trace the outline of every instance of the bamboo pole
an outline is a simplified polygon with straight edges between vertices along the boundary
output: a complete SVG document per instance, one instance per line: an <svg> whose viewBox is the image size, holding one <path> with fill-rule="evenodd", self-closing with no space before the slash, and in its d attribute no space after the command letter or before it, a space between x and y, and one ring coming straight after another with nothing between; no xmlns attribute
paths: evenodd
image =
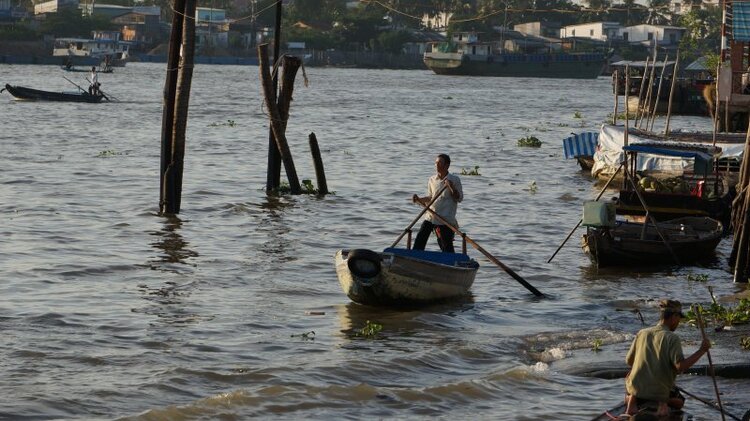
<svg viewBox="0 0 750 421"><path fill-rule="evenodd" d="M270 116L272 131L275 139L275 143L286 171L290 189L292 194L301 194L301 188L285 134L283 121L280 115L278 106L273 100L274 96L273 91L272 80L269 68L268 57L268 44L262 44L257 47L259 62L259 68L266 105Z"/></svg>
<svg viewBox="0 0 750 421"><path fill-rule="evenodd" d="M581 218L573 229L569 232L567 236L548 260L547 263L550 263L556 255L566 243L575 231L582 223L583 219ZM623 168L624 164L622 162L615 172L610 177L595 199L593 201L598 201L619 172Z"/></svg>
<svg viewBox="0 0 750 421"><path fill-rule="evenodd" d="M617 122L618 104L619 79L618 70L614 70L614 106L613 119L612 124L616 126ZM626 108L627 110L627 106L626 104Z"/></svg>
<svg viewBox="0 0 750 421"><path fill-rule="evenodd" d="M715 97L713 125L713 146L716 142L717 133L718 129L719 105L720 101L719 96L719 81L720 63L717 67L716 78Z"/></svg>
<svg viewBox="0 0 750 421"><path fill-rule="evenodd" d="M667 113L664 133L665 137L669 135L669 128L673 99L677 77L677 73L679 65L680 57L680 53L678 49L676 56L675 67L674 65L673 73L670 90L669 100Z"/></svg>
<svg viewBox="0 0 750 421"><path fill-rule="evenodd" d="M652 105L653 84L655 76L656 68L657 56L655 51L654 59L651 70L648 83L648 87L645 102L647 108L643 112L640 120L638 124L639 129L643 125L644 119L644 112L646 117L647 127L648 129L648 118L650 114Z"/></svg>
<svg viewBox="0 0 750 421"><path fill-rule="evenodd" d="M724 132L733 132L730 128L729 113L729 97L725 97L724 108ZM714 147L715 145L715 140L713 145Z"/></svg>
<svg viewBox="0 0 750 421"><path fill-rule="evenodd" d="M634 122L634 126L637 126L639 119L641 115L641 104L645 89L646 89L645 82L646 82L649 65L650 54L646 59L644 68L641 79L641 83L640 88L638 94L638 103L635 116Z"/></svg>
<svg viewBox="0 0 750 421"><path fill-rule="evenodd" d="M322 159L316 136L314 132L311 132L309 136L309 143L313 160L313 163L315 171L319 194L323 195L328 194L328 190L326 178Z"/></svg>
<svg viewBox="0 0 750 421"><path fill-rule="evenodd" d="M716 378L714 371L710 350L706 350L706 355L709 363L709 367L711 375L719 409L722 417L722 421L725 421L725 416L717 383ZM707 341L708 339L705 332L704 325L702 318L700 307L696 307L695 313L701 332L702 337L704 341Z"/></svg>
<svg viewBox="0 0 750 421"><path fill-rule="evenodd" d="M160 214L175 214L175 189L173 188L172 177L172 139L176 92L177 88L178 70L180 55L180 46L182 42L182 30L184 19L185 0L175 0L174 7L175 11L172 18L172 26L168 52L166 77L163 94L163 104L161 138L160 175L160 197L159 204Z"/></svg>
<svg viewBox="0 0 750 421"><path fill-rule="evenodd" d="M653 125L655 120L662 88L664 78L664 74L666 69L666 64L668 60L668 53L665 57L663 64L659 82L657 92L654 103L654 108L650 116L650 127L647 119L647 130L652 131L653 129Z"/></svg>
<svg viewBox="0 0 750 421"><path fill-rule="evenodd" d="M273 132L272 126L269 123L268 148L267 173L266 190L267 194L277 191L280 185L281 156L276 145L276 141ZM276 69L280 57L280 43L282 11L282 1L277 1L276 6L274 33L273 64ZM272 79L273 102L276 102L278 93L278 80L277 73L274 71Z"/></svg>

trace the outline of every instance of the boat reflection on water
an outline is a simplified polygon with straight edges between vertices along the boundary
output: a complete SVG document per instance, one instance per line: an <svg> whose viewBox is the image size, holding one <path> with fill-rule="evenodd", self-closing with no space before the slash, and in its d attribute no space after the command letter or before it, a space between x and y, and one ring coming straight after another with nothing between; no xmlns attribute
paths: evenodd
<svg viewBox="0 0 750 421"><path fill-rule="evenodd" d="M363 305L351 302L334 306L339 321L340 331L348 337L356 336L369 322L383 325L383 331L418 332L423 333L436 330L444 331L446 325L452 325L461 321L450 322L458 314L470 310L474 307L474 297L471 293L457 300L447 303L411 308L387 308Z"/></svg>

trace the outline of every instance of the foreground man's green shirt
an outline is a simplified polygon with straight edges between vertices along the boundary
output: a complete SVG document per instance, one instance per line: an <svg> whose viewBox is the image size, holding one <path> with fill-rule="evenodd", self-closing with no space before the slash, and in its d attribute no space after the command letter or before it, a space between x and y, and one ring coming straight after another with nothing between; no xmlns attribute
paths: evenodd
<svg viewBox="0 0 750 421"><path fill-rule="evenodd" d="M642 399L664 401L668 399L670 391L674 388L677 371L676 365L684 359L681 343L679 337L665 326L660 324L653 327L644 329L638 332L626 357L626 363L632 366L630 374L626 381L626 389L629 394Z"/></svg>

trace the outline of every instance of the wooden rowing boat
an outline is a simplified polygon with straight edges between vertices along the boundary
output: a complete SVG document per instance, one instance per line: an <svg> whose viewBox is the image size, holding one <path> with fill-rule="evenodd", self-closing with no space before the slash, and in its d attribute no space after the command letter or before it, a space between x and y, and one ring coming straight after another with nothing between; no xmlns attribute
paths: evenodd
<svg viewBox="0 0 750 421"><path fill-rule="evenodd" d="M75 102L100 103L104 97L103 95L92 95L87 92L56 92L39 90L18 86L13 86L6 83L5 89L14 97L20 100L39 101L58 101Z"/></svg>
<svg viewBox="0 0 750 421"><path fill-rule="evenodd" d="M339 250L335 256L336 270L339 282L345 294L352 300L360 304L393 306L412 305L421 305L448 300L466 295L474 281L479 264L465 254L394 248L388 248L380 253L365 249Z"/></svg>
<svg viewBox="0 0 750 421"><path fill-rule="evenodd" d="M666 416L657 417L651 408L645 408L637 413L636 415L628 417L627 416L619 417L625 413L626 407L626 403L621 403L614 407L593 418L592 421L612 421L616 420L643 421L685 421L692 420L692 416L681 410L673 410Z"/></svg>
<svg viewBox="0 0 750 421"><path fill-rule="evenodd" d="M589 226L582 239L582 247L584 251L598 267L609 266L619 266L637 264L671 264L675 263L672 253L662 239L652 223L644 223L617 221L614 226ZM657 223L657 226L681 264L690 264L712 254L722 238L723 227L719 221L706 217L685 217Z"/></svg>

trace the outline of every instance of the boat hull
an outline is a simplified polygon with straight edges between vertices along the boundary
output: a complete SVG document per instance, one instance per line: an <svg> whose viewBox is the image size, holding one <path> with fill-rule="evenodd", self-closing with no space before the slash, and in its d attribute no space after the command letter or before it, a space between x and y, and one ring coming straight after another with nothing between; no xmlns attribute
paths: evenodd
<svg viewBox="0 0 750 421"><path fill-rule="evenodd" d="M515 77L553 78L592 79L597 77L601 74L606 61L605 54L506 54L475 59L465 55L461 58L455 53L450 55L437 53L425 53L424 62L427 67L437 74L444 75Z"/></svg>
<svg viewBox="0 0 750 421"><path fill-rule="evenodd" d="M418 251L403 249L387 249L380 254L367 250L373 256L378 256L380 268L377 274L364 276L352 270L349 260L356 250L339 250L335 256L336 273L343 292L353 301L361 304L390 306L421 305L444 301L467 295L474 281L479 264L465 255L446 253ZM433 256L441 258L442 262L432 260ZM453 264L449 263L453 255L455 258Z"/></svg>
<svg viewBox="0 0 750 421"><path fill-rule="evenodd" d="M53 101L74 102L97 103L102 101L103 96L99 95L91 95L87 92L72 93L44 91L35 89L17 86L12 86L6 83L5 88L11 95L20 100L39 101Z"/></svg>
<svg viewBox="0 0 750 421"><path fill-rule="evenodd" d="M582 239L582 247L584 251L598 267L652 264L676 264L674 257L652 225L648 223L644 239L641 239L644 223L620 222L613 228L588 228ZM705 217L686 217L658 223L659 230L666 238L672 250L682 265L691 264L711 256L721 240L723 228L719 221Z"/></svg>

